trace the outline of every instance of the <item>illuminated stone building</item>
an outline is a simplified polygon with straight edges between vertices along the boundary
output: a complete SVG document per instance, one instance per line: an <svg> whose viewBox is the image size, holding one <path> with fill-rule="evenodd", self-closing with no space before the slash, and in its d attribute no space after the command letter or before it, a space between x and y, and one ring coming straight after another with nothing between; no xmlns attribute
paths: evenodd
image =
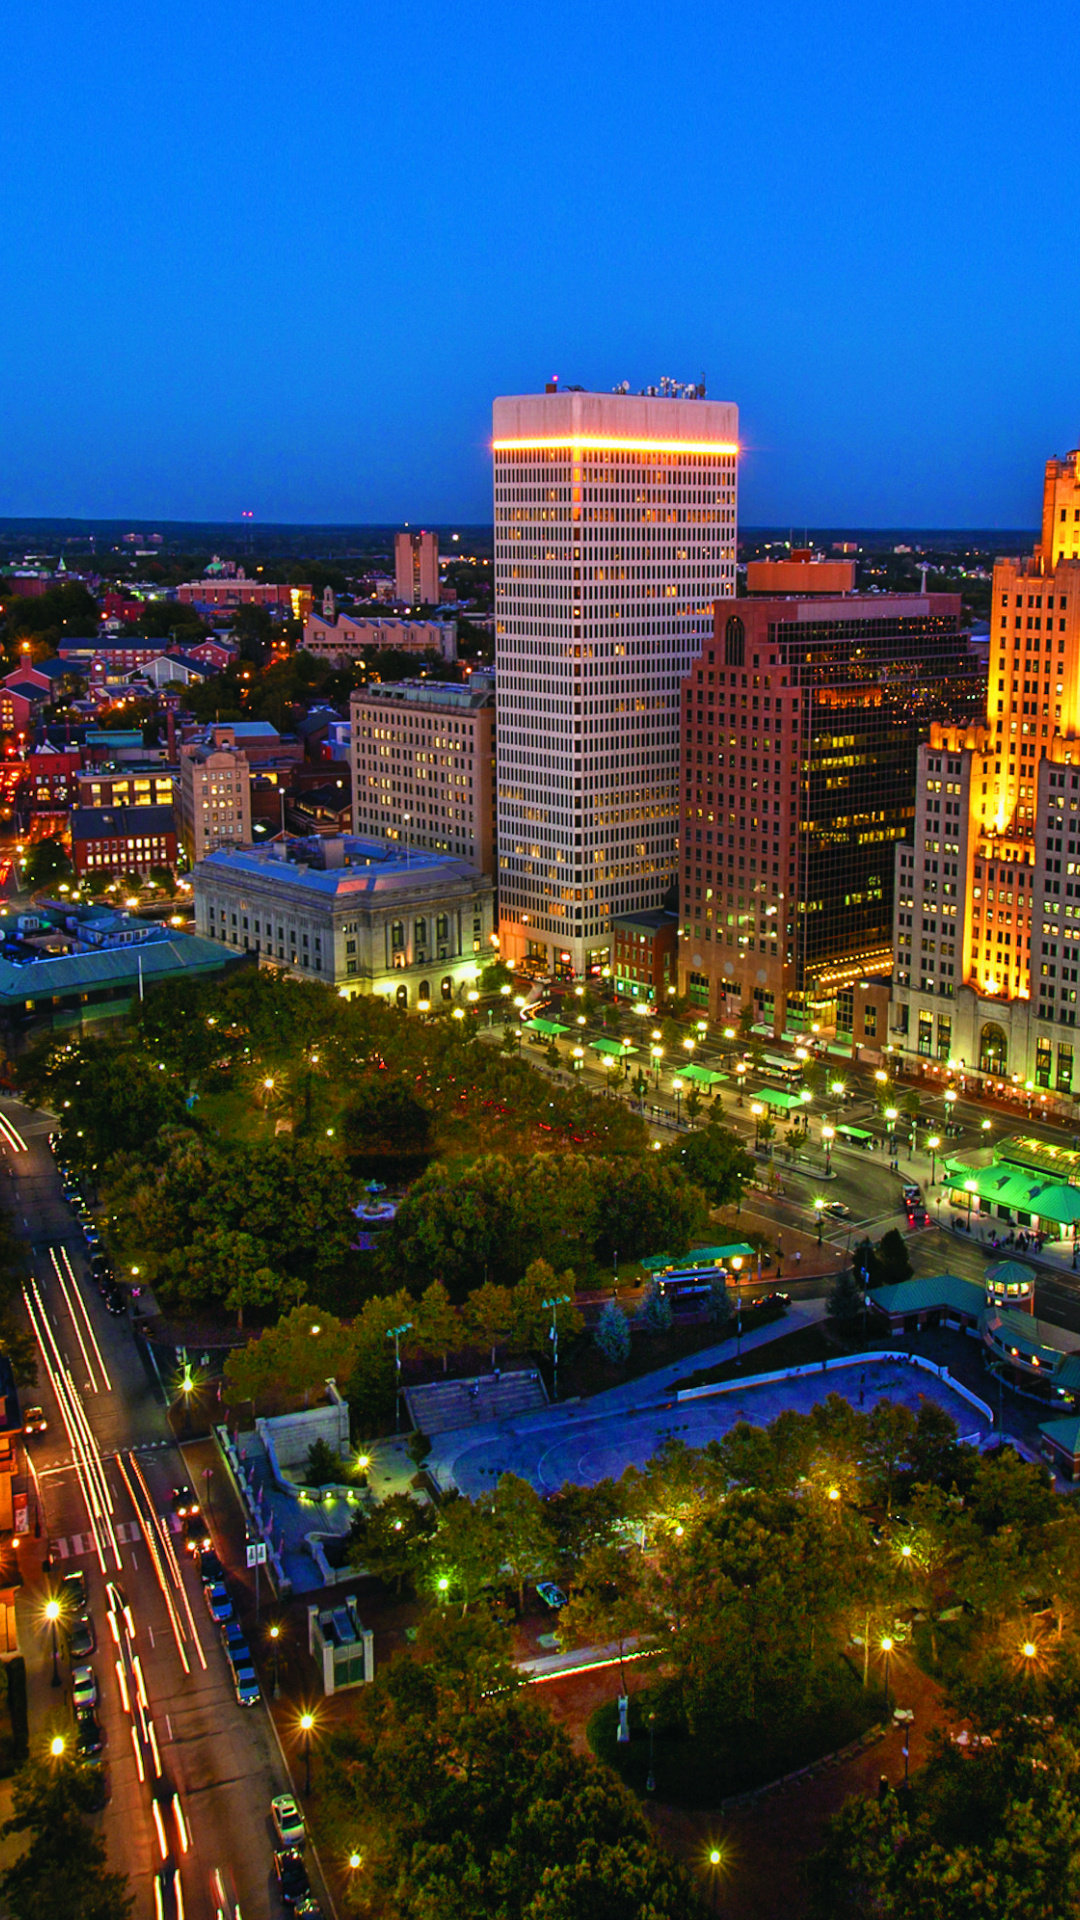
<svg viewBox="0 0 1080 1920"><path fill-rule="evenodd" d="M1041 539L1030 557L1001 559L994 570L990 658L985 717L976 727L936 727L921 752L913 840L897 850L895 961L890 1043L919 1059L962 1066L999 1083L1070 1095L1076 1084L1075 1051L1080 966L1080 450L1047 462Z"/></svg>
<svg viewBox="0 0 1080 1920"><path fill-rule="evenodd" d="M894 848L910 838L915 811L917 754L935 719L971 720L981 704L980 679L958 595L851 595L724 600L717 604L714 634L682 686L679 987L711 1018L731 1022L749 1005L756 1024L777 1033L835 1023L837 995L869 972L890 972L892 962Z"/></svg>
<svg viewBox="0 0 1080 1920"><path fill-rule="evenodd" d="M494 402L494 459L500 943L505 958L565 976L599 971L611 962L613 918L659 908L674 876L678 834L679 684L712 630L712 603L734 593L737 510L737 408L703 398L703 390L665 381L645 394L550 391Z"/></svg>

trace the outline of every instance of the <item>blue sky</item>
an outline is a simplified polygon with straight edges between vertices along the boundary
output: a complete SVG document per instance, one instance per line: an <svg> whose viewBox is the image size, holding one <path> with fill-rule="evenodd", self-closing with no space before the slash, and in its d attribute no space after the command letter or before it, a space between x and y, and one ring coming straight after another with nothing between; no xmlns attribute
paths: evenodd
<svg viewBox="0 0 1080 1920"><path fill-rule="evenodd" d="M956 0L886 9L749 1L458 7L342 0L197 0L187 6L39 0L7 35L5 105L0 121L0 422L0 513L229 518L250 507L259 520L487 519L491 395L537 389L550 373L597 388L706 373L710 394L740 404L744 445L743 522L1030 527L1039 519L1041 463L1080 438L1080 397L1071 353L1078 290L1077 173L1067 138L1077 103L1077 60L1049 56L1072 17L1055 7L1030 34L1013 6Z"/></svg>

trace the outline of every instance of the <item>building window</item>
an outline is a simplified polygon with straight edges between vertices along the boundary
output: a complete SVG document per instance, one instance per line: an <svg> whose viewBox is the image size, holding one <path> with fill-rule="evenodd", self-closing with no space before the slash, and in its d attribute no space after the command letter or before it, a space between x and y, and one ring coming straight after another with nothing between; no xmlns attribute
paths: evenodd
<svg viewBox="0 0 1080 1920"><path fill-rule="evenodd" d="M732 667L742 667L745 663L745 625L738 616L730 616L726 624L725 631L725 665Z"/></svg>
<svg viewBox="0 0 1080 1920"><path fill-rule="evenodd" d="M1048 1038L1041 1038L1037 1040L1035 1074L1036 1084L1041 1087L1049 1087L1051 1076L1051 1044Z"/></svg>
<svg viewBox="0 0 1080 1920"><path fill-rule="evenodd" d="M952 1040L952 1021L951 1017L938 1016L937 1051L939 1060L948 1060L951 1054Z"/></svg>
<svg viewBox="0 0 1080 1920"><path fill-rule="evenodd" d="M1063 1043L1058 1046L1057 1077L1056 1084L1057 1090L1070 1093L1072 1085L1073 1051L1072 1045Z"/></svg>
<svg viewBox="0 0 1080 1920"><path fill-rule="evenodd" d="M1007 1064L1007 1043L1005 1035L1001 1027L994 1023L988 1023L981 1031L980 1044L979 1071L1000 1077L1005 1071ZM1049 1055L1047 1069L1047 1085L1049 1078Z"/></svg>
<svg viewBox="0 0 1080 1920"><path fill-rule="evenodd" d="M932 1037L933 1017L930 1013L920 1011L918 1018L917 1053L921 1056L930 1057L932 1050Z"/></svg>
<svg viewBox="0 0 1080 1920"><path fill-rule="evenodd" d="M877 1037L877 1007L867 1005L864 1009L864 1037L869 1038Z"/></svg>
<svg viewBox="0 0 1080 1920"><path fill-rule="evenodd" d="M403 948L405 944L404 935L404 926L402 922L396 922L392 924L391 935L391 944L394 949L399 949Z"/></svg>
<svg viewBox="0 0 1080 1920"><path fill-rule="evenodd" d="M707 976L696 972L690 972L688 983L689 998L692 1004L707 1007L709 1002L709 982Z"/></svg>

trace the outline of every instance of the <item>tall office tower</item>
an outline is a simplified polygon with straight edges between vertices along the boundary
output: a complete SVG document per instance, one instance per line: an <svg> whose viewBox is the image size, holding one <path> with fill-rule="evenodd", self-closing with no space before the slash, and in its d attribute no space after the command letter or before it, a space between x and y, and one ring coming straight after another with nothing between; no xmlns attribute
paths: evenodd
<svg viewBox="0 0 1080 1920"><path fill-rule="evenodd" d="M395 536L395 571L397 600L411 605L439 605L438 537L436 533L424 531L415 534L404 530Z"/></svg>
<svg viewBox="0 0 1080 1920"><path fill-rule="evenodd" d="M834 1024L839 996L865 971L889 972L892 954L894 846L909 835L915 810L917 750L935 718L973 719L981 701L981 680L958 595L850 595L726 600L715 608L715 634L690 672L683 691L679 980L691 1001L717 1020L732 1021L749 1006L756 1025L778 1033Z"/></svg>
<svg viewBox="0 0 1080 1920"><path fill-rule="evenodd" d="M494 402L494 447L500 943L504 957L564 976L598 971L611 962L611 917L660 905L674 878L678 821L679 684L711 629L713 601L735 593L738 408L664 381L662 392L599 394L570 389Z"/></svg>
<svg viewBox="0 0 1080 1920"><path fill-rule="evenodd" d="M969 729L937 728L921 753L914 837L897 854L897 900L891 1036L893 1044L930 1062L959 1064L1004 1084L1072 1090L1080 966L1080 516L1080 451L1046 465L1041 539L1030 557L1000 559L994 569L990 655L985 719Z"/></svg>

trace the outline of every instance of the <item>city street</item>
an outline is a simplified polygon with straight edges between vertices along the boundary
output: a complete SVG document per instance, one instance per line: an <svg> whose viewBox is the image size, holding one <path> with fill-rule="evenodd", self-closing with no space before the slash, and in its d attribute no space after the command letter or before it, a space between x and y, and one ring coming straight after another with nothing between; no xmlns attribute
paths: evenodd
<svg viewBox="0 0 1080 1920"><path fill-rule="evenodd" d="M155 1874L180 1872L183 1913L193 1920L276 1919L282 1913L273 1872L270 1798L291 1787L266 1708L238 1706L227 1661L192 1564L175 1536L169 1495L187 1476L166 1424L164 1395L126 1317L111 1317L84 1274L79 1227L64 1202L47 1143L47 1122L6 1098L0 1110L27 1148L5 1146L2 1197L33 1254L27 1307L41 1348L38 1388L21 1394L42 1404L49 1427L27 1443L40 1501L40 1539L33 1530L24 1550L26 1581L18 1600L20 1636L28 1667L31 1742L38 1750L57 1731L72 1733L70 1664L60 1635L55 1688L50 1633L42 1615L51 1574L41 1566L51 1551L53 1582L76 1569L85 1574L97 1645L90 1661L96 1676L110 1798L101 1818L112 1866L129 1873L138 1916L156 1913ZM309 1853L309 1868L327 1913L331 1911ZM180 1911L169 1887L163 1911Z"/></svg>

